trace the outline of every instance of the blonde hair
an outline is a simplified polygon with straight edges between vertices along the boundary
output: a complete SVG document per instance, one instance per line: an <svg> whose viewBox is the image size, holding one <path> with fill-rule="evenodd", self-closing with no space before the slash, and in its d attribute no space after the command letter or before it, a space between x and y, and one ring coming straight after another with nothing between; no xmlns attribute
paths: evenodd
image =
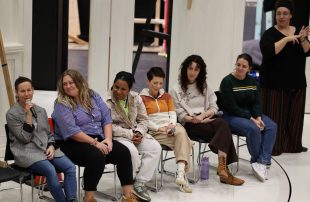
<svg viewBox="0 0 310 202"><path fill-rule="evenodd" d="M80 103L87 112L91 112L90 111L93 107L93 102L92 104L91 98L94 93L89 87L88 84L81 74L77 71L72 69L68 69L64 72L63 72L59 79L58 78L57 87L58 95L56 100L55 103L60 103L73 109L74 111L77 107L77 103L78 104L74 99L74 98L66 94L63 88L63 78L66 76L70 76L78 89L78 95Z"/></svg>

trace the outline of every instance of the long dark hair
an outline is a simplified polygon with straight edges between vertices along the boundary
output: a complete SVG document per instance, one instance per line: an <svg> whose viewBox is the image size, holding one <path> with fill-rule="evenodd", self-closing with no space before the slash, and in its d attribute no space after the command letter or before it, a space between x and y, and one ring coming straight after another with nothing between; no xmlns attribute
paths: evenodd
<svg viewBox="0 0 310 202"><path fill-rule="evenodd" d="M201 56L197 55L190 55L183 61L180 67L179 82L183 91L186 92L187 90L187 86L189 83L187 74L187 70L188 68L192 63L193 62L197 63L197 67L201 70L200 71L196 79L196 84L198 89L201 94L203 94L203 92L206 87L207 67L204 61Z"/></svg>

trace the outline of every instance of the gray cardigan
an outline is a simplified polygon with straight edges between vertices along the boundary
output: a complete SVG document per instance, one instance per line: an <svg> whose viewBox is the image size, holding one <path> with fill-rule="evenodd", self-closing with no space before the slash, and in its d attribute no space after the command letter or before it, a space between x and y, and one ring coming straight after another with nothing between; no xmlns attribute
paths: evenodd
<svg viewBox="0 0 310 202"><path fill-rule="evenodd" d="M50 127L48 123L48 119L46 111L42 108L36 105L33 106L37 114L36 120L33 116L33 122L35 129L30 133L22 129L26 118L26 114L22 108L19 103L15 103L8 111L6 114L6 118L9 129L9 137L11 141L10 147L15 159L15 163L19 166L27 168L34 163L41 160L46 160L47 158L45 153L47 148L48 144L54 143L54 138L50 131ZM55 152L54 157L59 157L65 155L58 148Z"/></svg>

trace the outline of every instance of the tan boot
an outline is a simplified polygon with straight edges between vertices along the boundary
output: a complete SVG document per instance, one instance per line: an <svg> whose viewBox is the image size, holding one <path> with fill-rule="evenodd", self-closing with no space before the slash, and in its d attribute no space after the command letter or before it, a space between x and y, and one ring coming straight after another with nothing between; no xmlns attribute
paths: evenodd
<svg viewBox="0 0 310 202"><path fill-rule="evenodd" d="M226 158L227 157L221 156L219 157L218 158L218 162L217 175L219 175L221 177L227 178L229 176L228 173L227 167L226 164Z"/></svg>
<svg viewBox="0 0 310 202"><path fill-rule="evenodd" d="M83 201L86 202L96 202L98 201L94 198L93 198L86 200L84 196Z"/></svg>
<svg viewBox="0 0 310 202"><path fill-rule="evenodd" d="M220 182L223 183L233 185L238 185L236 186L242 185L245 181L239 178L235 177L228 171L228 177L227 178L223 177L220 177ZM226 169L228 170L228 168Z"/></svg>

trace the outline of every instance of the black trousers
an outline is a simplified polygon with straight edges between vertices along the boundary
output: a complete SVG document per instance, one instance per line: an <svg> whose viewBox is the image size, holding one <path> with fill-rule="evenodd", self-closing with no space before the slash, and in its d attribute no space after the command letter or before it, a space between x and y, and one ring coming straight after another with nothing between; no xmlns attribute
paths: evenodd
<svg viewBox="0 0 310 202"><path fill-rule="evenodd" d="M125 185L129 185L133 184L133 175L131 157L130 152L127 147L122 144L118 142L113 140L113 147L111 152L107 156L100 151L94 146L87 143L82 143L71 140L66 142L62 141L57 141L57 143L61 148L61 149L72 162L79 166L85 167L83 175L84 181L84 191L97 191L97 185L103 173L106 164L113 163L111 164L117 165L117 173L120 180L122 186Z"/></svg>

